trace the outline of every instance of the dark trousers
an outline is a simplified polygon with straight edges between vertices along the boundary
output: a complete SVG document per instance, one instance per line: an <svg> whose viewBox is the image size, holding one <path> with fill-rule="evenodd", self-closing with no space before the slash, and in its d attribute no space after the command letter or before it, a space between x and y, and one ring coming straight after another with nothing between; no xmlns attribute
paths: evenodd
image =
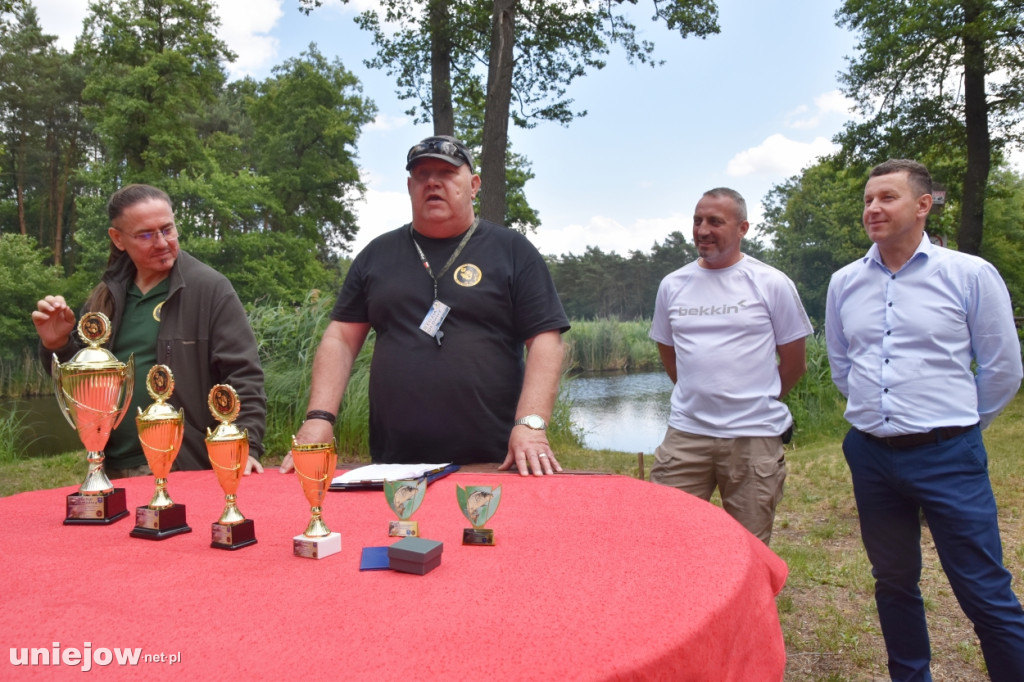
<svg viewBox="0 0 1024 682"><path fill-rule="evenodd" d="M924 607L919 585L922 567L920 511L924 513L944 571L962 609L974 625L992 681L1024 681L1024 611L1011 588L1011 574L1003 566L996 505L987 471L987 456L978 427L946 441L901 450L873 440L851 428L842 445L851 472L863 540L876 582L875 597L889 658L888 665L892 680L932 680L929 669L930 651Z"/></svg>

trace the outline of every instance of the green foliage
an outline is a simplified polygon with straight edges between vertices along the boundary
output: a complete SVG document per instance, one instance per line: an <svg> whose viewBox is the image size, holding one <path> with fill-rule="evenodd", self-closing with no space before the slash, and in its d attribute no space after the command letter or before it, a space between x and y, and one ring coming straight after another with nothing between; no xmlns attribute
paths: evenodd
<svg viewBox="0 0 1024 682"><path fill-rule="evenodd" d="M253 165L257 173L267 178L274 203L263 215L267 229L285 231L316 241L323 247L341 247L352 239L358 228L353 210L353 202L362 196L364 190L356 163L355 146L361 128L372 120L376 113L375 104L360 95L359 81L336 60L329 63L313 44L298 58L287 61L273 70L274 75L259 85L256 95L248 99L246 111L253 125L252 149Z"/></svg>
<svg viewBox="0 0 1024 682"><path fill-rule="evenodd" d="M9 464L24 456L26 445L24 434L24 416L15 409L8 413L0 413L0 463Z"/></svg>
<svg viewBox="0 0 1024 682"><path fill-rule="evenodd" d="M977 254L983 239L983 218L986 187L994 153L1021 140L1024 103L1024 5L1000 0L944 1L918 0L896 3L879 0L846 0L836 14L838 23L859 33L858 54L840 77L845 93L854 99L864 119L850 123L837 139L843 146L844 157L873 165L888 158L914 158L931 167L936 180L947 185L952 197L962 200L958 240L961 250ZM944 163L933 163L938 156Z"/></svg>
<svg viewBox="0 0 1024 682"><path fill-rule="evenodd" d="M650 321L639 321L621 322L609 319L599 319L591 321L573 321L571 328L563 337L567 347L565 365L571 371L603 371L618 370L642 371L661 370L661 364L656 345L649 337Z"/></svg>
<svg viewBox="0 0 1024 682"><path fill-rule="evenodd" d="M997 268L1007 284L1017 315L1024 315L1024 223L1020 220L1024 213L1024 176L1001 169L993 174L989 198L986 204L986 226L980 254Z"/></svg>
<svg viewBox="0 0 1024 682"><path fill-rule="evenodd" d="M0 234L0 292L4 292L0 298L0 358L9 363L20 356L23 348L35 348L37 336L29 315L36 309L36 301L48 294L61 295L65 293L59 267L45 265L47 254L39 249L33 238L12 234Z"/></svg>
<svg viewBox="0 0 1024 682"><path fill-rule="evenodd" d="M821 441L839 438L848 430L849 426L844 417L846 401L832 381L824 334L818 333L806 338L806 350L807 372L784 399L794 418L794 441L801 446L812 445Z"/></svg>
<svg viewBox="0 0 1024 682"><path fill-rule="evenodd" d="M591 69L601 69L612 44L623 48L627 61L655 65L654 44L637 38L637 29L619 3L596 0L532 0L498 3L493 0L387 0L360 15L358 24L373 35L378 54L366 64L381 69L396 79L399 98L413 102L408 112L418 122L433 121L437 133L459 132L463 137L482 141L484 196L497 173L518 186L506 187L504 212L487 200L481 214L496 221L502 218L516 229L533 229L538 216L527 207L522 189L530 165L521 157L506 157L508 117L519 127L530 128L540 121L553 121L566 125L586 111L575 110L567 93L571 84ZM652 21L663 21L684 38L692 34L702 37L718 32L716 5L709 0L655 0ZM507 54L499 44L491 45L493 16L501 8L515 21ZM511 74L488 73L487 65L512 61ZM447 114L456 104L463 127L453 128ZM307 13L320 5L319 0L300 0L300 5ZM493 124L484 125L483 110L491 111ZM476 119L473 125L465 126L466 119Z"/></svg>
<svg viewBox="0 0 1024 682"><path fill-rule="evenodd" d="M268 400L268 425L264 445L267 453L284 453L290 448L291 438L303 421L308 401L313 359L329 320L328 315L334 302L320 296L319 292L312 292L301 305L258 305L250 307L250 321L256 335L265 376L265 388ZM368 390L369 362L375 342L372 332L353 367L335 427L339 453L348 459L369 459L368 433Z"/></svg>
<svg viewBox="0 0 1024 682"><path fill-rule="evenodd" d="M862 226L863 189L869 169L860 165L845 166L842 157L830 157L822 160L804 170L801 174L773 187L765 199L765 218L759 229L771 242L772 250L765 255L766 261L783 271L794 281L809 316L820 326L823 322L828 283L833 272L864 255L872 244ZM986 210L986 228L980 255L995 265L1006 282L1017 310L1024 306L1024 233L1019 219L1024 212L1024 177L1003 168L993 173ZM941 214L930 216L926 227L928 234L945 236L951 249L957 245L952 235L956 218L956 200L947 195L947 206Z"/></svg>
<svg viewBox="0 0 1024 682"><path fill-rule="evenodd" d="M296 303L304 300L314 288L332 292L340 286L341 278L339 273L330 269L312 255L316 250L316 245L310 240L290 233L278 232L254 233L236 233L232 232L219 239L204 237L183 239L182 246L190 253L228 277L243 302Z"/></svg>
<svg viewBox="0 0 1024 682"><path fill-rule="evenodd" d="M95 64L87 78L83 96L87 103L86 114L94 122L109 162L126 168L131 180L164 186L166 179L190 170L196 177L208 170L207 157L194 124L195 114L214 100L226 77L221 63L235 59L225 44L215 36L219 22L208 0L115 0L92 4L78 48Z"/></svg>
<svg viewBox="0 0 1024 682"><path fill-rule="evenodd" d="M804 170L801 174L773 187L765 199L765 217L760 229L771 241L774 250L768 255L768 262L788 275L794 281L809 317L823 324L827 289L832 273L864 254L871 244L862 226L863 189L867 172L859 167L846 168L834 159L824 159Z"/></svg>
<svg viewBox="0 0 1024 682"><path fill-rule="evenodd" d="M79 106L83 75L82 66L55 47L55 36L42 34L36 11L30 2L20 0L10 9L15 12L11 22L0 22L0 170L0 232L14 231L37 236L40 244L51 245L53 262L60 264L66 251L65 237L72 221L73 194L77 184L73 172L83 157L86 136Z"/></svg>
<svg viewBox="0 0 1024 682"><path fill-rule="evenodd" d="M639 252L631 252L628 258L615 253L605 253L596 247L589 247L582 256L567 254L557 258L548 257L548 264L565 310L571 319L614 318L624 320L651 318L659 284L664 276L697 258L696 250L679 231L668 236L663 244L654 243L650 255Z"/></svg>

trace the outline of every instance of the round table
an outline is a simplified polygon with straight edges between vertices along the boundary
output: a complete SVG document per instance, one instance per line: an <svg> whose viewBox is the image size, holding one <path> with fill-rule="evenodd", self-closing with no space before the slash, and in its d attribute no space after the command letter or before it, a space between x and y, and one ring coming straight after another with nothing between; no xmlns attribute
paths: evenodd
<svg viewBox="0 0 1024 682"><path fill-rule="evenodd" d="M786 564L720 509L677 490L622 476L565 474L534 479L494 472L459 472L431 483L415 519L424 538L443 542L441 566L425 575L359 569L361 548L393 544L386 531L393 514L380 491L330 492L324 502L324 520L342 536L342 552L319 561L292 556L292 537L304 531L310 511L295 475L269 471L242 479L238 492L239 510L255 522L257 544L234 551L210 548L210 527L224 507L223 494L212 471L171 473L167 487L175 502L185 505L192 532L158 541L130 537L136 507L148 503L155 486L151 477L114 481L125 489L131 516L108 526L64 526L65 496L75 488L28 492L0 499L0 568L5 582L0 613L0 650L12 652L0 669L3 679L79 679L88 653L93 675L104 679L135 679L142 673L192 680L256 679L437 680L461 679L674 680L782 680L785 651L774 598L785 582ZM494 547L461 545L462 530L469 526L457 505L455 485L503 486L500 507L488 526L496 533ZM139 654L138 664L118 661L121 656Z"/></svg>

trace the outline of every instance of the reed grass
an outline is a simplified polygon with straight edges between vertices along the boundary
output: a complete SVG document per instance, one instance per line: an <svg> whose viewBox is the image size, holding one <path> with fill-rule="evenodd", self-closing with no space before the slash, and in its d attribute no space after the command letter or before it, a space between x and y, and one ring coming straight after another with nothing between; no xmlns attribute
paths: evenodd
<svg viewBox="0 0 1024 682"><path fill-rule="evenodd" d="M35 347L18 349L0 356L0 398L17 398L28 397L52 392L52 384L50 376L46 373L38 359Z"/></svg>
<svg viewBox="0 0 1024 682"><path fill-rule="evenodd" d="M650 321L620 321L608 319L573 321L571 328L564 336L566 347L565 365L569 371L649 371L661 369L661 365L656 344L648 337Z"/></svg>
<svg viewBox="0 0 1024 682"><path fill-rule="evenodd" d="M844 418L845 400L832 381L824 334L818 333L806 338L806 350L807 372L784 399L794 419L794 441L803 446L837 438L846 432L848 425Z"/></svg>
<svg viewBox="0 0 1024 682"><path fill-rule="evenodd" d="M24 416L15 409L8 413L0 413L0 463L11 463L23 457L28 444L24 441Z"/></svg>

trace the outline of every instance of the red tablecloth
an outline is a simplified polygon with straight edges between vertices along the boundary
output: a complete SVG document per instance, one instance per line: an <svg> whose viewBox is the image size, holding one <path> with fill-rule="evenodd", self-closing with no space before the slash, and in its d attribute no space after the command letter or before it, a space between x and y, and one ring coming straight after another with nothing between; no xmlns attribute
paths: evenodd
<svg viewBox="0 0 1024 682"><path fill-rule="evenodd" d="M210 548L210 526L223 508L223 495L212 472L172 473L168 489L175 501L185 505L193 532L158 542L130 537L135 507L147 503L153 491L152 477L115 482L126 489L130 516L110 526L64 526L64 496L75 488L31 492L0 499L0 654L0 679L80 678L84 661L66 664L68 649L91 650L93 678L137 679L140 674L186 680L294 679L693 680L782 680L786 654L774 600L786 577L785 563L719 509L676 490L625 477L564 475L539 479L488 473L458 473L432 483L415 517L423 537L444 542L441 566L424 576L387 571L359 572L361 547L392 544L386 528L393 515L380 491L329 493L323 518L343 539L342 553L320 560L292 557L292 537L304 531L310 512L295 476L270 471L243 479L238 492L239 509L255 522L258 544L232 552ZM495 547L461 546L461 530L469 525L456 505L455 485L503 485L500 508L488 526L495 530ZM24 649L49 649L50 665L14 665ZM117 653L142 650L137 665L118 663Z"/></svg>

